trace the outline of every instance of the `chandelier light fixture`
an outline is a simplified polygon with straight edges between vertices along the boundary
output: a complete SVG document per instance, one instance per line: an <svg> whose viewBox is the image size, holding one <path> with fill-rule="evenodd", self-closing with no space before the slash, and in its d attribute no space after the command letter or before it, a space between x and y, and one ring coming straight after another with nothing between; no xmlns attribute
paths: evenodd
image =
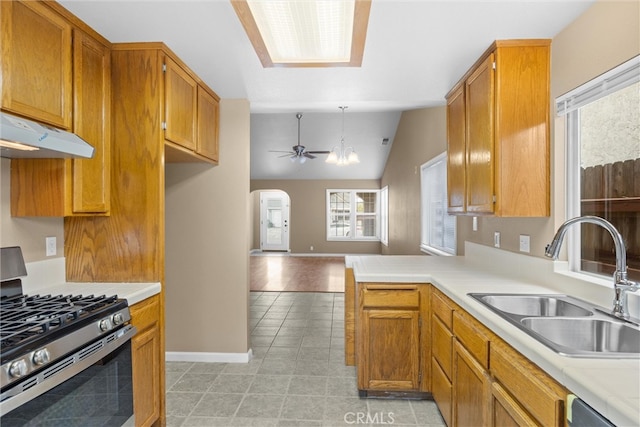
<svg viewBox="0 0 640 427"><path fill-rule="evenodd" d="M349 107L346 106L342 106L338 107L342 110L342 130L340 146L335 146L331 151L327 157L326 163L335 164L339 166L354 164L360 162L359 158L352 146L345 147L344 134L344 117L345 109Z"/></svg>

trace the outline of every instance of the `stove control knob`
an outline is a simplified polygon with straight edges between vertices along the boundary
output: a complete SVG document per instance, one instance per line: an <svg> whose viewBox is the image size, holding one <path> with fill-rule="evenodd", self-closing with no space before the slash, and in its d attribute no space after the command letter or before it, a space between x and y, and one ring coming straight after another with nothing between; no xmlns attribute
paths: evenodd
<svg viewBox="0 0 640 427"><path fill-rule="evenodd" d="M124 323L124 318L122 314L121 313L117 313L113 315L112 320L113 324L116 325L120 325Z"/></svg>
<svg viewBox="0 0 640 427"><path fill-rule="evenodd" d="M27 365L24 359L20 359L20 360L12 362L9 367L9 373L10 377L15 378L19 378L23 376L27 373Z"/></svg>
<svg viewBox="0 0 640 427"><path fill-rule="evenodd" d="M99 327L101 331L105 332L110 330L111 328L112 330L112 325L109 319L104 319L99 322Z"/></svg>
<svg viewBox="0 0 640 427"><path fill-rule="evenodd" d="M49 351L45 348L43 348L35 351L32 357L32 361L34 365L39 366L43 365L49 362L50 360L50 356Z"/></svg>

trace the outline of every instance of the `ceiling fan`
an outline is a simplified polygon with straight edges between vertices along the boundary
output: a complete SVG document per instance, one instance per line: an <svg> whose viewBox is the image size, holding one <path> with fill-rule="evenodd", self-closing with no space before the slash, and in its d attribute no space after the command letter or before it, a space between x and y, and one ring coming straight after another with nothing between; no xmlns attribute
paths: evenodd
<svg viewBox="0 0 640 427"><path fill-rule="evenodd" d="M286 151L270 150L270 152L279 153L287 153L278 157L288 157L293 163L297 160L301 163L306 162L306 159L314 159L316 158L315 154L327 154L331 151L307 151L305 146L300 144L300 121L302 117L302 113L297 113L296 117L298 121L298 140L297 145L293 146L291 151Z"/></svg>

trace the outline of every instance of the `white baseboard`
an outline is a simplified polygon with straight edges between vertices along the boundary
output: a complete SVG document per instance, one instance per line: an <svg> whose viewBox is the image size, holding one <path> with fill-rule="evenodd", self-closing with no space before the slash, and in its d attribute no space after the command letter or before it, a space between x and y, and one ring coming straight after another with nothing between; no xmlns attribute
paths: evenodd
<svg viewBox="0 0 640 427"><path fill-rule="evenodd" d="M165 352L165 360L169 362L196 362L219 363L248 363L253 357L252 349L249 349L249 351L245 353L218 353L196 352Z"/></svg>

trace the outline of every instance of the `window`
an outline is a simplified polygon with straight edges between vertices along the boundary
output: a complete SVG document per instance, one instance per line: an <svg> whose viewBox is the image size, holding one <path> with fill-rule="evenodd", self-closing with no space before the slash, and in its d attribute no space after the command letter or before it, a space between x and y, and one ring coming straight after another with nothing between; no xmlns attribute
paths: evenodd
<svg viewBox="0 0 640 427"><path fill-rule="evenodd" d="M379 190L327 190L327 240L380 240L380 221Z"/></svg>
<svg viewBox="0 0 640 427"><path fill-rule="evenodd" d="M422 251L437 255L456 255L456 217L447 213L447 160L446 153L442 153L421 166L421 242L420 247Z"/></svg>
<svg viewBox="0 0 640 427"><path fill-rule="evenodd" d="M640 188L637 184L640 178L640 57L637 57L557 99L557 114L566 114L567 156L567 218L592 214L610 221L622 235L627 251L628 276L633 280L640 280L640 240L638 234L640 227ZM615 254L613 241L608 232L601 227L591 224L581 224L570 229L568 254L571 270L610 276L615 269Z"/></svg>

